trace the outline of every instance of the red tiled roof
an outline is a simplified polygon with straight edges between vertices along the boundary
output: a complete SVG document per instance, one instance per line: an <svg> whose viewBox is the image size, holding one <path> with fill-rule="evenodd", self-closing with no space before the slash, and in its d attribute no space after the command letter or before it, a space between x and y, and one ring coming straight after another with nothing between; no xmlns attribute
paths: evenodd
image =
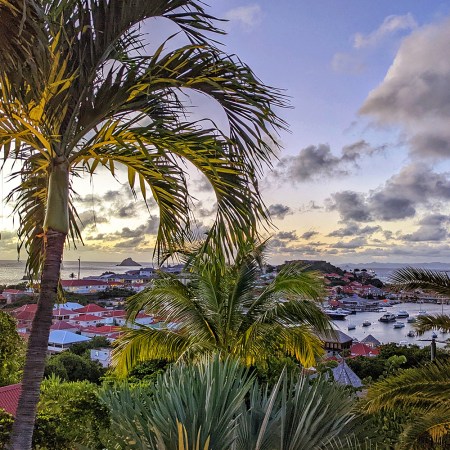
<svg viewBox="0 0 450 450"><path fill-rule="evenodd" d="M32 321L35 315L35 312L31 311L20 311L16 313L12 312L11 315L16 318L17 321Z"/></svg>
<svg viewBox="0 0 450 450"><path fill-rule="evenodd" d="M362 343L356 343L351 346L350 351L352 356L375 356L379 354L380 353L379 349L375 348L372 348Z"/></svg>
<svg viewBox="0 0 450 450"><path fill-rule="evenodd" d="M109 311L103 316L108 317L125 317L126 313L125 310L111 310L113 311Z"/></svg>
<svg viewBox="0 0 450 450"><path fill-rule="evenodd" d="M122 327L114 326L110 326L106 325L104 326L97 327L93 326L90 326L82 329L81 331L85 332L94 333L104 334L107 333L118 332L121 328Z"/></svg>
<svg viewBox="0 0 450 450"><path fill-rule="evenodd" d="M71 310L63 308L58 308L53 310L53 316L57 316L72 315L76 315L77 310Z"/></svg>
<svg viewBox="0 0 450 450"><path fill-rule="evenodd" d="M51 330L63 330L72 329L76 328L76 326L65 321L59 320L51 326Z"/></svg>
<svg viewBox="0 0 450 450"><path fill-rule="evenodd" d="M102 320L102 318L91 314L83 314L79 316L72 319L70 320L81 321L79 322L97 321Z"/></svg>
<svg viewBox="0 0 450 450"><path fill-rule="evenodd" d="M22 388L21 384L15 384L7 386L0 387L0 407L6 411L14 416L16 413L17 408L20 394Z"/></svg>
<svg viewBox="0 0 450 450"><path fill-rule="evenodd" d="M95 304L93 304L91 303L81 308L75 309L74 312L81 313L86 313L101 312L105 312L108 310L107 309Z"/></svg>
<svg viewBox="0 0 450 450"><path fill-rule="evenodd" d="M11 313L13 313L25 311L30 311L34 313L36 312L37 308L37 304L26 304L22 306L11 311Z"/></svg>
<svg viewBox="0 0 450 450"><path fill-rule="evenodd" d="M27 294L27 292L23 290L11 289L4 289L2 293L5 294L11 294L15 295L22 294Z"/></svg>

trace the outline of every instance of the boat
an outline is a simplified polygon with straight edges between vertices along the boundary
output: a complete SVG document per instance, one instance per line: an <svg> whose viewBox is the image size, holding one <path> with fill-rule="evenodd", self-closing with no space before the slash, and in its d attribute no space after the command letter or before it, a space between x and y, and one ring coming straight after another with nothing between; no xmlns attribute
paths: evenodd
<svg viewBox="0 0 450 450"><path fill-rule="evenodd" d="M325 309L324 312L327 316L331 318L331 319L344 320L346 316L350 314L352 312L339 308L337 309Z"/></svg>
<svg viewBox="0 0 450 450"><path fill-rule="evenodd" d="M402 346L407 346L409 344L408 341L404 340L400 340L402 341L399 341L399 345Z"/></svg>
<svg viewBox="0 0 450 450"><path fill-rule="evenodd" d="M425 310L420 310L417 315L417 317L423 316L427 315L427 311Z"/></svg>
<svg viewBox="0 0 450 450"><path fill-rule="evenodd" d="M356 325L354 324L350 324L352 323L348 324L348 330L352 330L356 329Z"/></svg>
<svg viewBox="0 0 450 450"><path fill-rule="evenodd" d="M363 322L362 325L363 327L367 327L371 325L371 322L367 320Z"/></svg>
<svg viewBox="0 0 450 450"><path fill-rule="evenodd" d="M408 337L415 337L415 332L412 330L410 330L407 334Z"/></svg>
<svg viewBox="0 0 450 450"><path fill-rule="evenodd" d="M401 328L405 327L405 323L403 322L395 322L394 324L394 328Z"/></svg>
<svg viewBox="0 0 450 450"><path fill-rule="evenodd" d="M431 336L433 338L431 339L436 339L438 336L436 332L433 332Z"/></svg>
<svg viewBox="0 0 450 450"><path fill-rule="evenodd" d="M387 313L378 319L381 322L392 322L396 320L395 314Z"/></svg>
<svg viewBox="0 0 450 450"><path fill-rule="evenodd" d="M409 313L408 312L404 310L400 310L396 315L396 318L407 318L409 317Z"/></svg>
<svg viewBox="0 0 450 450"><path fill-rule="evenodd" d="M387 312L387 309L386 308L383 308L379 309L379 312L385 312L383 313Z"/></svg>
<svg viewBox="0 0 450 450"><path fill-rule="evenodd" d="M408 323L414 323L418 320L414 317L409 317L407 320Z"/></svg>

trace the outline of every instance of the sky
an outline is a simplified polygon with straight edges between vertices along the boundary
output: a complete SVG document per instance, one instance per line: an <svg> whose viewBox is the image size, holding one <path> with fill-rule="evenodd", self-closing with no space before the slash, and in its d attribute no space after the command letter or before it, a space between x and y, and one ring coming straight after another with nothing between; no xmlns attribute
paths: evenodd
<svg viewBox="0 0 450 450"><path fill-rule="evenodd" d="M297 259L321 259L337 264L367 262L450 262L449 228L450 218L450 62L450 3L442 1L393 0L288 0L247 2L243 0L214 0L207 12L229 21L220 24L228 34L220 38L225 52L238 55L264 83L284 90L292 107L277 111L289 125L289 130L278 137L282 149L261 178L260 187L264 201L273 218L269 261L275 263ZM66 249L65 260L118 261L129 256L140 262L151 262L158 223L157 207L151 200L147 209L141 200L135 200L126 188L126 178L117 182L100 173L92 179L76 180L77 206L83 225L84 246ZM206 229L214 217L214 198L202 178L192 171L190 187L197 199L195 213L199 226ZM0 259L16 259L16 233L10 206L3 202L0 211ZM164 21L151 21L143 26L150 43L175 31ZM216 114L210 104L201 102L196 114ZM1 176L1 199L11 187L5 172Z"/></svg>

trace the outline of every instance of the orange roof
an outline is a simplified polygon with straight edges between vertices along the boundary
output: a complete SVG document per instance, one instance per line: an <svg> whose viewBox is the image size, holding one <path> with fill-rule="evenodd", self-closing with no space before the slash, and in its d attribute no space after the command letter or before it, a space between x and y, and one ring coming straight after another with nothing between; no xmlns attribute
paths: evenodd
<svg viewBox="0 0 450 450"><path fill-rule="evenodd" d="M74 312L81 313L87 313L100 312L104 312L108 311L107 309L92 303L81 308L75 309Z"/></svg>
<svg viewBox="0 0 450 450"><path fill-rule="evenodd" d="M59 320L58 320L51 326L51 330L64 330L77 328L76 326L65 321Z"/></svg>
<svg viewBox="0 0 450 450"><path fill-rule="evenodd" d="M121 327L104 325L99 327L91 326L82 329L83 332L96 333L102 334L109 333L117 332L121 330Z"/></svg>
<svg viewBox="0 0 450 450"><path fill-rule="evenodd" d="M101 320L103 318L90 314L83 314L79 316L72 319L73 320L82 322L97 321Z"/></svg>
<svg viewBox="0 0 450 450"><path fill-rule="evenodd" d="M374 356L379 355L380 352L379 349L370 347L362 343L355 343L357 344L353 344L350 348L350 351L352 356Z"/></svg>

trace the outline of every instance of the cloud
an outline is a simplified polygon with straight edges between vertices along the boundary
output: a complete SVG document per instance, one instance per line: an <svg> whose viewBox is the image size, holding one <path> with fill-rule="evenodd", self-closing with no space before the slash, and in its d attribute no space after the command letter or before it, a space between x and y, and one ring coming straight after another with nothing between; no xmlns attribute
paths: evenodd
<svg viewBox="0 0 450 450"><path fill-rule="evenodd" d="M416 28L417 24L411 13L409 13L401 16L395 15L387 16L379 27L369 34L357 33L353 39L353 44L354 48L359 49L367 47L372 47L377 45L387 37L401 31L408 31Z"/></svg>
<svg viewBox="0 0 450 450"><path fill-rule="evenodd" d="M314 236L320 234L316 231L311 231L313 230L303 233L300 237L301 239L308 240L312 238Z"/></svg>
<svg viewBox="0 0 450 450"><path fill-rule="evenodd" d="M268 210L270 214L273 218L276 218L282 220L286 217L285 216L293 213L290 207L280 204L273 204L269 206Z"/></svg>
<svg viewBox="0 0 450 450"><path fill-rule="evenodd" d="M446 228L450 220L448 216L440 214L432 214L422 219L419 223L419 228L414 232L410 234L406 234L400 236L403 240L411 242L436 241L441 241L445 240L448 236L448 232Z"/></svg>
<svg viewBox="0 0 450 450"><path fill-rule="evenodd" d="M363 73L366 68L366 65L359 56L348 54L349 53L337 52L333 57L331 63L331 67L335 72L340 73L350 74L357 75Z"/></svg>
<svg viewBox="0 0 450 450"><path fill-rule="evenodd" d="M367 244L367 240L361 237L357 237L347 242L338 242L330 246L330 247L340 249L357 249L363 247Z"/></svg>
<svg viewBox="0 0 450 450"><path fill-rule="evenodd" d="M450 154L450 128L448 124L450 120L450 59L448 53L450 38L450 18L445 21L423 27L415 31L403 41L391 66L381 84L370 93L360 109L360 113L372 117L378 124L400 126L407 135L411 153L414 157L448 158Z"/></svg>
<svg viewBox="0 0 450 450"><path fill-rule="evenodd" d="M343 228L338 229L328 234L329 237L340 237L359 236L364 235L369 236L376 232L381 231L381 227L379 225L373 226L368 226L362 227L356 223L349 223Z"/></svg>
<svg viewBox="0 0 450 450"><path fill-rule="evenodd" d="M298 238L295 231L288 231L290 232L280 231L282 232L278 232L274 237L280 240L285 241L296 241Z"/></svg>
<svg viewBox="0 0 450 450"><path fill-rule="evenodd" d="M228 20L233 24L238 24L242 28L248 31L254 28L262 22L262 11L261 7L257 4L253 4L251 5L238 7L230 10L223 17Z"/></svg>
<svg viewBox="0 0 450 450"><path fill-rule="evenodd" d="M448 202L450 198L450 181L447 174L433 172L429 166L417 163L413 163L404 168L397 174L388 179L382 187L365 195L354 191L344 191L332 194L326 202L328 211L337 211L340 215L342 221L367 222L377 220L390 221L415 217L419 206L431 205L432 200Z"/></svg>
<svg viewBox="0 0 450 450"><path fill-rule="evenodd" d="M301 149L298 155L281 158L275 170L275 176L280 177L281 175L285 178L295 182L304 182L318 179L324 177L348 175L350 167L358 167L357 161L364 157L369 157L385 148L384 146L374 148L363 139L342 148L340 156L336 156L331 151L329 144L320 144L317 146L312 145Z"/></svg>
<svg viewBox="0 0 450 450"><path fill-rule="evenodd" d="M81 223L80 229L84 229L90 226L96 225L102 223L106 223L109 221L104 217L100 215L96 214L95 213L95 212L91 210L87 210L79 213L79 219Z"/></svg>

